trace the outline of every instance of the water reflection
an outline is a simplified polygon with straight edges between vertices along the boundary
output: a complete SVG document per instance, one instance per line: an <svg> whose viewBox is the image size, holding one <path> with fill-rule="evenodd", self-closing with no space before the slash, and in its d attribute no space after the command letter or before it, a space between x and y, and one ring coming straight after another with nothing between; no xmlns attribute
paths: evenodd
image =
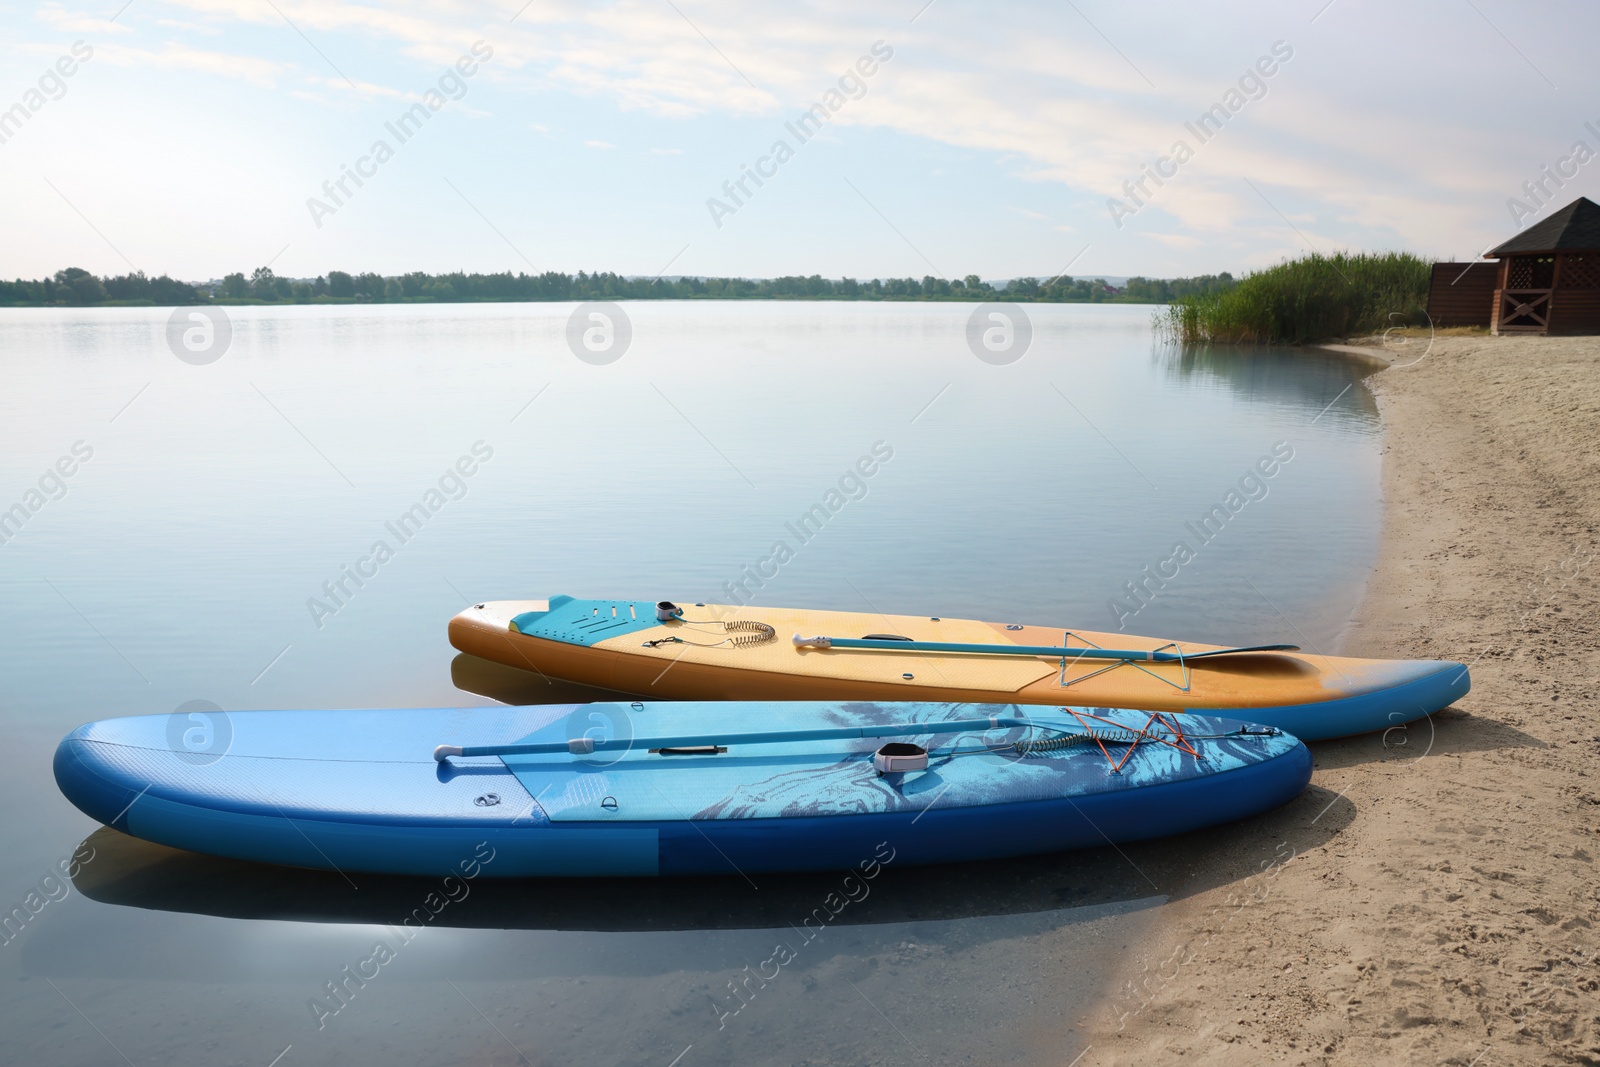
<svg viewBox="0 0 1600 1067"><path fill-rule="evenodd" d="M1355 816L1349 800L1315 785L1283 809L1203 832L1106 847L1002 860L908 868L886 865L828 921L837 926L924 922L947 923L987 917L1052 914L1056 925L1074 911L1145 906L1170 895L1185 896L1252 875L1254 868L1214 868L1197 880L1195 863L1212 852L1218 839L1245 842L1266 834L1300 852L1326 844ZM102 826L79 846L94 857L73 877L73 887L87 899L122 907L240 919L346 924L380 924L398 921L439 885L439 879L312 870L204 855L154 844ZM430 925L468 929L623 932L698 931L780 928L800 921L831 893L838 893L847 871L798 874L762 874L755 882L739 877L624 879L476 879L461 907L442 909Z"/></svg>
<svg viewBox="0 0 1600 1067"><path fill-rule="evenodd" d="M124 986L251 990L251 1017L267 1024L263 1063L291 1040L303 1063L357 1063L402 1020L427 1020L385 1059L392 1063L668 1063L692 1046L696 1064L921 1062L912 1049L925 1048L941 1063L1051 1063L1079 1052L1076 1023L1110 982L1128 945L1148 927L1164 898L1129 860L1110 849L1012 862L883 872L824 923L815 918L840 893L845 873L761 878L757 889L740 879L478 881L423 930L402 936L398 927L439 884L433 880L354 875L354 886L335 873L272 867L182 853L101 828L84 843L95 851L73 885L97 906L37 932L21 954L24 971L70 985L119 980ZM347 977L381 942L391 947L394 961ZM1075 960L1058 973L1018 962L1041 954ZM477 1022L480 1007L518 1050L496 1059L499 1034ZM254 1054L242 1033L227 1038L230 1055ZM330 979L346 991L343 1005L326 994ZM125 1026L117 1037L141 1049L139 1035Z"/></svg>
<svg viewBox="0 0 1600 1067"><path fill-rule="evenodd" d="M1196 345L1161 345L1156 348L1156 362L1174 381L1223 385L1239 398L1254 403L1270 404L1317 416L1325 403L1334 405L1318 421L1330 420L1346 429L1379 431L1379 413L1372 392L1351 387L1352 383L1380 368L1381 364L1311 347L1300 348Z"/></svg>
<svg viewBox="0 0 1600 1067"><path fill-rule="evenodd" d="M84 897L107 904L232 918L356 924L397 922L438 886L438 879L354 874L357 889L338 872L282 867L203 855L156 845L102 826L82 843L95 857L73 881ZM478 879L470 886L470 907L446 907L432 925L466 928L619 932L779 928L800 921L831 893L838 893L845 872L759 876L758 888L738 877L634 879ZM830 925L861 925L1031 914L1117 905L1145 906L1163 896L1116 850L1108 849L1005 861L898 870L886 866L861 895L830 919Z"/></svg>
<svg viewBox="0 0 1600 1067"><path fill-rule="evenodd" d="M454 657L450 665L452 683L459 690L513 706L548 704L603 702L632 697L633 695L584 685L550 677L461 653Z"/></svg>
<svg viewBox="0 0 1600 1067"><path fill-rule="evenodd" d="M1157 899L956 920L916 920L832 925L809 939L797 927L798 915L768 927L607 932L443 928L401 938L391 923L242 922L171 913L130 919L120 908L94 908L73 924L45 929L25 947L22 967L79 996L90 990L96 1017L116 1019L115 1039L135 1063L266 1063L292 1043L295 1063L340 1065L381 1060L388 1064L729 1064L1061 1064L1082 1051L1077 1026L1156 914ZM64 1041L44 1062L85 1062L97 1052L88 1041ZM1029 961L1041 956L1073 959L1071 968L1040 968ZM391 947L388 963L369 965L378 941ZM54 1019L68 1007L44 1001L39 1014ZM918 887L906 882L883 895L913 896ZM461 908L481 903L477 891ZM251 1025L232 1025L242 1012Z"/></svg>
<svg viewBox="0 0 1600 1067"><path fill-rule="evenodd" d="M382 1045L387 1063L669 1063L692 1048L694 1064L1062 1064L1082 1052L1081 1025L1150 928L1163 900L1261 876L1260 864L1324 845L1355 817L1350 802L1315 786L1285 809L1201 834L1003 862L882 871L867 896L850 902L814 937L801 927L842 883L844 875L762 876L757 889L738 879L478 881L424 930L404 941L396 928L437 885L429 879L373 877L281 868L182 853L101 828L85 841L95 853L73 884L92 905L37 931L22 948L21 969L72 989L108 990L103 1015L118 1019L118 1044L171 1062L266 1062L292 1042L297 1063L361 1063ZM253 1027L170 1031L165 1013L142 1010L144 990L179 990L198 1021L231 1018L245 989ZM371 958L377 941L393 946L394 959L356 985L345 971ZM330 980L347 990L343 1004L328 998ZM1040 967L1040 959L1071 960L1070 967ZM1201 864L1222 849L1234 862ZM392 1045L398 1020L404 1020L405 1042Z"/></svg>

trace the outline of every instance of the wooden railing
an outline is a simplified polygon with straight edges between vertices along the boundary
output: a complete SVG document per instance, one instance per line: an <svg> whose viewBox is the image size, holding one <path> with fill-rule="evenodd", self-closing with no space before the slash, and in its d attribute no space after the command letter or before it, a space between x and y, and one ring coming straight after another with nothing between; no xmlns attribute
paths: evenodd
<svg viewBox="0 0 1600 1067"><path fill-rule="evenodd" d="M1547 333L1552 289L1506 289L1500 291L1497 305L1496 332L1522 332Z"/></svg>

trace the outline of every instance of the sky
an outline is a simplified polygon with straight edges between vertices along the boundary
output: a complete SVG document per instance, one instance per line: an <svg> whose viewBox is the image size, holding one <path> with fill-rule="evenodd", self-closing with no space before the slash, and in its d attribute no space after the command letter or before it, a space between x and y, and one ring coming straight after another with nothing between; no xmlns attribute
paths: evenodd
<svg viewBox="0 0 1600 1067"><path fill-rule="evenodd" d="M0 277L39 277L67 266L204 280L265 265L292 278L347 272L609 270L631 275L1018 276L1180 276L1257 268L1310 251L1404 249L1435 258L1469 259L1580 194L1600 199L1600 143L1600 6L1589 0L1524 4L1494 0L979 3L975 0L755 4L716 0L434 2L367 0L110 0L88 7L72 1L0 5Z"/></svg>

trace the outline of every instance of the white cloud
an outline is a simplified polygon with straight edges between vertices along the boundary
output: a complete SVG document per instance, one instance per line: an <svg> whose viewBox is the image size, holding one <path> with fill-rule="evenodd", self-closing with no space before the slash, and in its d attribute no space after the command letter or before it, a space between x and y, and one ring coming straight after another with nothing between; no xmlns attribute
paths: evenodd
<svg viewBox="0 0 1600 1067"><path fill-rule="evenodd" d="M113 34L123 34L131 32L128 26L108 19L102 16L68 11L58 3L45 3L34 13L38 19L55 29L76 33L92 34L98 37Z"/></svg>
<svg viewBox="0 0 1600 1067"><path fill-rule="evenodd" d="M1199 247L1203 243L1199 237L1187 234L1171 234L1151 232L1143 235L1147 238L1175 248L1188 249Z"/></svg>
<svg viewBox="0 0 1600 1067"><path fill-rule="evenodd" d="M204 24L182 20L168 19L156 19L155 24L164 28L190 33L197 33L207 35L220 35L223 31L217 26L213 24Z"/></svg>
<svg viewBox="0 0 1600 1067"><path fill-rule="evenodd" d="M242 80L260 88L275 89L278 78L289 69L278 63L256 57L196 49L174 42L167 42L160 52L123 45L100 45L95 52L95 60L118 66L158 67L196 72Z"/></svg>
<svg viewBox="0 0 1600 1067"><path fill-rule="evenodd" d="M359 80L348 80L342 77L332 76L319 76L313 75L310 80L339 92L355 94L363 99L388 98L405 100L416 98L416 94L405 92L385 86Z"/></svg>

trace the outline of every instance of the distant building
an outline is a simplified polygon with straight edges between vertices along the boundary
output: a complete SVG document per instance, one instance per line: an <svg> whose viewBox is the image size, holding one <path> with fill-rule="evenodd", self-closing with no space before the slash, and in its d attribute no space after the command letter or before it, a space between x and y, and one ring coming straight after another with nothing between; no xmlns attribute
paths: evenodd
<svg viewBox="0 0 1600 1067"><path fill-rule="evenodd" d="M1578 335L1600 334L1600 205L1581 197L1484 254L1495 263L1435 263L1428 304L1429 317L1436 326L1483 326L1498 334Z"/></svg>

